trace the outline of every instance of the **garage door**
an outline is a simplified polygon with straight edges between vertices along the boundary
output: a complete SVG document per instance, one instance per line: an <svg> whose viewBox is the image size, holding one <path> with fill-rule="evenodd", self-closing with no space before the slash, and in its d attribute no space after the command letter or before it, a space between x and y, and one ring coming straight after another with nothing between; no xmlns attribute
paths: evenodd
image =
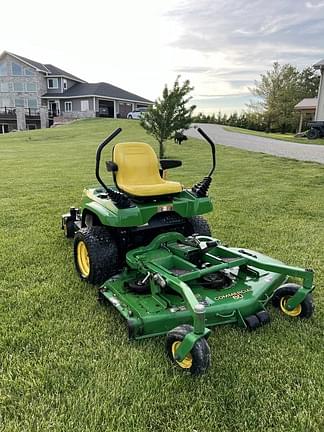
<svg viewBox="0 0 324 432"><path fill-rule="evenodd" d="M132 111L132 104L130 103L121 103L120 101L119 106L119 114L121 118L126 118L128 113Z"/></svg>

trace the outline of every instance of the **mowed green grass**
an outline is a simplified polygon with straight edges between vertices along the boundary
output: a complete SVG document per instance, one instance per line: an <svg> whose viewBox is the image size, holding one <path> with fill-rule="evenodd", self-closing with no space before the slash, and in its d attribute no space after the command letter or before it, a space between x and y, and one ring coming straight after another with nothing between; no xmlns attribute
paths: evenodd
<svg viewBox="0 0 324 432"><path fill-rule="evenodd" d="M324 145L324 139L320 139L310 140L305 137L295 137L295 135L291 133L282 134L280 133L268 133L260 131L256 131L237 127L229 127L227 126L223 128L230 132L234 132L258 136L268 138L280 140L297 143L307 144Z"/></svg>
<svg viewBox="0 0 324 432"><path fill-rule="evenodd" d="M251 333L229 326L215 327L209 340L212 354L212 365L207 375L194 379L175 367L167 360L164 351L164 337L128 343L125 324L112 307L98 305L95 288L81 282L74 271L71 242L65 239L60 228L60 217L70 206L79 204L83 187L95 184L94 169L95 150L99 142L120 125L125 131L117 140L154 142L135 121L120 121L95 119L76 122L59 128L0 136L1 179L0 210L1 247L0 252L0 351L1 355L0 396L0 432L59 431L65 432L128 431L200 431L259 431L323 431L324 406L323 339L324 284L323 259L324 229L324 166L242 151L228 147L218 147L218 168L210 192L215 204L214 213L207 216L216 237L231 245L252 248L278 258L290 264L314 268L316 272L315 315L309 320L288 319L270 307L272 324ZM210 165L208 145L202 141L190 139L181 146L169 142L166 155L184 160L183 167L173 170L171 178L178 178L188 186L205 175Z"/></svg>

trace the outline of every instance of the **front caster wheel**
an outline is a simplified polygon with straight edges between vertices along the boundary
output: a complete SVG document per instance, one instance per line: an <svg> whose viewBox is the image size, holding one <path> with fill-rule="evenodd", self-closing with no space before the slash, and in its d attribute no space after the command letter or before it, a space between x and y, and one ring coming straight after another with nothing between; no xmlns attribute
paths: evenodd
<svg viewBox="0 0 324 432"><path fill-rule="evenodd" d="M296 293L300 286L296 284L285 284L278 288L274 293L272 300L272 304L276 307L283 313L288 316L293 317L306 318L310 318L314 311L314 306L312 294L308 294L304 300L292 310L287 309L286 305L289 299Z"/></svg>
<svg viewBox="0 0 324 432"><path fill-rule="evenodd" d="M167 334L166 343L166 351L169 358L182 369L187 371L196 376L205 373L210 365L210 349L208 344L205 338L200 339L197 341L192 349L182 361L175 360L175 355L176 351L187 334L193 331L193 327L190 325L182 325L177 327L172 330Z"/></svg>

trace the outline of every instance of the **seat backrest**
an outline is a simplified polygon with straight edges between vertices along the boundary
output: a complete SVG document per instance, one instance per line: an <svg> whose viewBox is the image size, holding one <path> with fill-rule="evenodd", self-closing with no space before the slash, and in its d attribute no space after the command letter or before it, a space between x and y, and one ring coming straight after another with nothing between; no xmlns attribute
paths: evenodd
<svg viewBox="0 0 324 432"><path fill-rule="evenodd" d="M135 185L156 184L161 183L161 179L159 171L160 166L156 155L152 147L145 143L138 143L119 143L114 146L113 153L113 162L117 163L118 169L115 174L115 178L117 185Z"/></svg>

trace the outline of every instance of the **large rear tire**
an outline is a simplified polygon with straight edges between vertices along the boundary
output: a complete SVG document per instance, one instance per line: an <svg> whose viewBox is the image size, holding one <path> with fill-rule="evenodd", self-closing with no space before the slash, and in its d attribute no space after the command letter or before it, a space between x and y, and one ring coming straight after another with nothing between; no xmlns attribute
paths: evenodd
<svg viewBox="0 0 324 432"><path fill-rule="evenodd" d="M189 217L188 222L187 235L197 234L207 236L212 236L211 231L209 224L206 219L201 216L195 216L190 218Z"/></svg>
<svg viewBox="0 0 324 432"><path fill-rule="evenodd" d="M307 131L307 138L310 139L315 139L319 138L320 134L320 130L316 128L310 127L312 128Z"/></svg>
<svg viewBox="0 0 324 432"><path fill-rule="evenodd" d="M100 285L106 281L109 278L118 272L119 262L119 254L117 245L111 234L107 228L95 226L88 228L83 228L76 233L74 239L74 260L76 269L82 280L95 285Z"/></svg>

